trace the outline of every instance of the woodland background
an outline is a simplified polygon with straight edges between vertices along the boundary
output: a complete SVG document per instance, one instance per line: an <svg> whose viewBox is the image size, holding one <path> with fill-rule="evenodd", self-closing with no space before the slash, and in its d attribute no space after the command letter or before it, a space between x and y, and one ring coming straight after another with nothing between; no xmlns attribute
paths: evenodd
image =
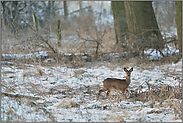
<svg viewBox="0 0 183 123"><path fill-rule="evenodd" d="M182 110L181 102L182 100L182 35L182 1L117 1L17 1L1 1L1 20L2 30L1 79L1 121L20 121L38 122L42 121L63 122L69 122L112 121L119 121L144 122L155 121L159 122L168 121L176 121L181 122ZM96 96L98 91L102 86L101 82L108 77L120 78L125 77L124 67L134 67L132 74L131 83L129 88L128 99L125 101L121 101L120 93L118 90L111 93L111 102L105 98L104 92L100 101L96 102Z"/></svg>

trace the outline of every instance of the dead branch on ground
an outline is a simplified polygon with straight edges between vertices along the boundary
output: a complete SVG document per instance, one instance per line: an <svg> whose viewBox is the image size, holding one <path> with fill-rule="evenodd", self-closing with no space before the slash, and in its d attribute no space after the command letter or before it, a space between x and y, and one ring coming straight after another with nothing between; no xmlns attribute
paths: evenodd
<svg viewBox="0 0 183 123"><path fill-rule="evenodd" d="M34 99L38 100L39 99L43 99L40 97L36 97L25 95L18 94L14 94L3 92L0 93L4 96L5 96L17 98L23 98Z"/></svg>

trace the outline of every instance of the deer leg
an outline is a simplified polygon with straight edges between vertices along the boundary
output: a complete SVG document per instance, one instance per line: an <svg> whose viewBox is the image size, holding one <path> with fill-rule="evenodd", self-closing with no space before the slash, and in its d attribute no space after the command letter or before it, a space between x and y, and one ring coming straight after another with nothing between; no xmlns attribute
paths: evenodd
<svg viewBox="0 0 183 123"><path fill-rule="evenodd" d="M106 89L102 88L104 89L99 90L98 94L97 95L97 102L100 95L100 93L106 91Z"/></svg>
<svg viewBox="0 0 183 123"><path fill-rule="evenodd" d="M128 92L128 86L125 90L125 98L126 100L126 95Z"/></svg>
<svg viewBox="0 0 183 123"><path fill-rule="evenodd" d="M128 94L128 89L127 91L128 88L126 88L125 91L125 96L126 94L127 92Z"/></svg>
<svg viewBox="0 0 183 123"><path fill-rule="evenodd" d="M122 89L122 100L125 101L126 97L125 89L124 92Z"/></svg>
<svg viewBox="0 0 183 123"><path fill-rule="evenodd" d="M106 96L108 99L109 100L110 100L109 97L108 97L111 91L112 90L108 90Z"/></svg>

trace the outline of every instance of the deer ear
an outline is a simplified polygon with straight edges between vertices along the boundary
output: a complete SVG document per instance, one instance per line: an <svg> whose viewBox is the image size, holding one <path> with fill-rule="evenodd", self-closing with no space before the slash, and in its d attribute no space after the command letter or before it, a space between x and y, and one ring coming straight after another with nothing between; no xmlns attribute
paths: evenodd
<svg viewBox="0 0 183 123"><path fill-rule="evenodd" d="M133 70L133 66L130 70L131 73Z"/></svg>
<svg viewBox="0 0 183 123"><path fill-rule="evenodd" d="M128 69L124 68L124 71L127 72L127 70Z"/></svg>

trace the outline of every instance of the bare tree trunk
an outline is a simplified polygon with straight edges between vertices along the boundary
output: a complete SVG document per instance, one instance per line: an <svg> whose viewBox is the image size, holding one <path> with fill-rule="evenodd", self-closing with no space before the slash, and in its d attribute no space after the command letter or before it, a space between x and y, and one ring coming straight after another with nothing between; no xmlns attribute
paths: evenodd
<svg viewBox="0 0 183 123"><path fill-rule="evenodd" d="M56 1L48 1L48 12L53 18L55 16L54 7L54 2Z"/></svg>
<svg viewBox="0 0 183 123"><path fill-rule="evenodd" d="M63 1L64 5L64 16L66 20L68 16L67 1Z"/></svg>
<svg viewBox="0 0 183 123"><path fill-rule="evenodd" d="M79 1L80 13L81 17L83 14L83 10L82 7L83 9L82 5L82 1Z"/></svg>
<svg viewBox="0 0 183 123"><path fill-rule="evenodd" d="M140 45L143 45L143 47L151 47L158 50L162 56L164 56L160 49L162 49L164 45L163 43L164 43L160 32L159 29L152 6L152 1L145 1L147 2L137 1L134 2L130 1L126 1L124 2L128 26L128 29L134 33L132 33L129 34L129 38L131 39L131 43L133 43L138 39L142 39L145 41L140 41L144 44L139 44L134 46L134 48L136 48ZM153 38L156 37L157 37L155 41L154 39L153 42L149 42L152 40L145 40L151 37Z"/></svg>
<svg viewBox="0 0 183 123"><path fill-rule="evenodd" d="M115 30L116 40L116 44L118 44L120 40L122 43L124 43L124 36L121 35L128 29L128 27L126 19L126 15L124 5L124 1L112 1L111 4L111 8L113 13L114 21Z"/></svg>
<svg viewBox="0 0 183 123"><path fill-rule="evenodd" d="M7 19L6 16L7 18L6 13L6 4L5 6L6 2L7 1L1 1L3 9L3 15L4 25L7 26L8 24Z"/></svg>
<svg viewBox="0 0 183 123"><path fill-rule="evenodd" d="M57 37L58 40L58 46L61 47L61 24L60 20L58 20L57 25L57 30L58 28L57 34L58 39Z"/></svg>
<svg viewBox="0 0 183 123"><path fill-rule="evenodd" d="M12 27L13 27L12 31L15 32L18 30L18 15L19 17L18 12L18 1L14 1L13 3L14 9L12 12L12 17L13 15L12 22Z"/></svg>
<svg viewBox="0 0 183 123"><path fill-rule="evenodd" d="M177 27L178 41L179 55L180 59L182 56L182 1L177 1L175 2L176 8L176 19Z"/></svg>
<svg viewBox="0 0 183 123"><path fill-rule="evenodd" d="M147 32L143 34L144 37L147 37L151 35L152 33L157 35L158 37L162 39L161 32L160 34L159 29L155 16L152 6L152 1L144 2L134 1L136 2L129 1L125 1L125 6L127 21L128 25L128 29L131 31L132 31L138 35L142 35L140 34L145 30L154 29L156 30L147 31Z"/></svg>

